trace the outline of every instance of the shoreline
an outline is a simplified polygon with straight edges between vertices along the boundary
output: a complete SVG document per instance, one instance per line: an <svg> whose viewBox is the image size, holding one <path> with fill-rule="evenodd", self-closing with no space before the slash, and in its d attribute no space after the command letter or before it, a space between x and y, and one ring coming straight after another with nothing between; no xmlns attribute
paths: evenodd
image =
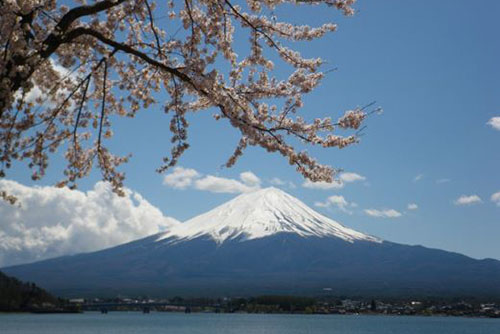
<svg viewBox="0 0 500 334"><path fill-rule="evenodd" d="M474 315L442 314L418 314L374 313L316 313L294 312L244 312L240 311L236 312L226 312L204 311L205 310L185 312L179 311L160 311L152 310L148 312L144 312L140 310L110 310L105 313L98 310L68 311L60 310L61 311L43 310L37 311L0 311L0 315L25 314L34 314L38 315L57 314L101 314L105 316L109 313L115 313L122 314L126 313L143 314L149 314L153 313L158 314L186 314L187 317L191 314L209 314L232 315L283 315L328 316L343 316L350 317L354 316L385 317L401 317L442 318L458 318L481 319L500 319L500 316Z"/></svg>

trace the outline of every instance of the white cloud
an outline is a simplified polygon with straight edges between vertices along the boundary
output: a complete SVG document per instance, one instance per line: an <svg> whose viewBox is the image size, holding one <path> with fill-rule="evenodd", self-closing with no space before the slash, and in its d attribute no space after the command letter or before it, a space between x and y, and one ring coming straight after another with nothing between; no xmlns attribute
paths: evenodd
<svg viewBox="0 0 500 334"><path fill-rule="evenodd" d="M270 184L277 186L286 186L291 189L295 189L296 187L296 186L293 182L289 181L285 181L280 179L280 178L275 177L270 180L269 181Z"/></svg>
<svg viewBox="0 0 500 334"><path fill-rule="evenodd" d="M311 189L329 190L332 189L339 189L343 188L346 183L350 183L358 181L363 181L367 178L363 176L356 173L349 172L345 172L340 174L338 179L330 183L322 181L318 182L313 182L307 179L302 185L303 187Z"/></svg>
<svg viewBox="0 0 500 334"><path fill-rule="evenodd" d="M253 185L244 183L237 180L233 179L218 177L212 175L208 175L204 177L195 181L194 186L196 189L201 190L217 193L242 193L254 191L261 187L258 185ZM243 182L247 176L242 176L243 172L240 176Z"/></svg>
<svg viewBox="0 0 500 334"><path fill-rule="evenodd" d="M325 202L315 202L314 205L318 207L326 208L331 207L335 207L347 213L352 214L352 211L348 210L349 207L357 207L357 204L353 202L348 202L343 196L339 195L334 195L328 197Z"/></svg>
<svg viewBox="0 0 500 334"><path fill-rule="evenodd" d="M451 182L451 179L445 178L440 178L442 179L437 179L436 182L438 184L448 183Z"/></svg>
<svg viewBox="0 0 500 334"><path fill-rule="evenodd" d="M480 197L477 195L472 195L466 196L468 195L463 195L458 198L458 199L454 201L455 205L471 205L479 203L482 201Z"/></svg>
<svg viewBox="0 0 500 334"><path fill-rule="evenodd" d="M498 192L497 192L493 194L492 194L490 198L492 202L493 202L498 206L500 206L500 191Z"/></svg>
<svg viewBox="0 0 500 334"><path fill-rule="evenodd" d="M269 181L272 185L280 186L282 186L286 185L286 182L276 177L275 177L273 178Z"/></svg>
<svg viewBox="0 0 500 334"><path fill-rule="evenodd" d="M57 106L53 99L53 95L59 95L61 94L66 95L70 94L70 91L66 89L57 88L58 92L56 91L58 94L47 95L47 91L43 92L35 82L33 86L30 90L24 97L24 101L35 104L37 107L52 108ZM52 59L49 59L55 74L59 76L59 81L69 79L75 83L78 78L77 74L73 71L71 71L66 68L62 66ZM22 95L19 91L15 94L15 99L21 99ZM74 105L73 100L70 104Z"/></svg>
<svg viewBox="0 0 500 334"><path fill-rule="evenodd" d="M408 203L407 209L410 210L416 210L418 209L418 205L414 203L410 203L409 205Z"/></svg>
<svg viewBox="0 0 500 334"><path fill-rule="evenodd" d="M415 176L413 180L413 182L417 182L421 180L424 176L423 174L419 174Z"/></svg>
<svg viewBox="0 0 500 334"><path fill-rule="evenodd" d="M486 123L495 129L500 131L500 116L496 116L498 117L493 117Z"/></svg>
<svg viewBox="0 0 500 334"><path fill-rule="evenodd" d="M381 210L373 209L365 209L364 212L368 215L373 217L384 218L395 218L400 217L403 215L401 213L393 209L385 209Z"/></svg>
<svg viewBox="0 0 500 334"><path fill-rule="evenodd" d="M336 180L330 183L322 181L318 182L313 182L309 180L306 180L302 185L303 187L311 189L329 190L332 189L339 189L343 188L344 184L343 182Z"/></svg>
<svg viewBox="0 0 500 334"><path fill-rule="evenodd" d="M189 187L193 184L193 181L201 176L196 170L187 168L179 167L175 167L172 173L166 175L163 180L164 184L177 189L185 189Z"/></svg>
<svg viewBox="0 0 500 334"><path fill-rule="evenodd" d="M366 180L366 177L363 176L356 173L348 172L344 172L346 173L341 173L339 177L340 180L347 183L351 182L362 181Z"/></svg>
<svg viewBox="0 0 500 334"><path fill-rule="evenodd" d="M175 219L163 215L161 211L137 193L125 188L126 196L120 197L114 194L107 183L98 182L93 189L86 192L46 186L28 187L14 181L0 180L0 188L17 197L20 203L12 206L4 201L0 201L0 266L30 262L65 255L93 251L117 245L160 232L177 223Z"/></svg>
<svg viewBox="0 0 500 334"><path fill-rule="evenodd" d="M327 207L332 206L332 205L342 209L345 209L349 204L345 199L343 196L338 195L334 195L327 198L328 199L324 202L316 202L315 205L319 207Z"/></svg>
<svg viewBox="0 0 500 334"><path fill-rule="evenodd" d="M189 189L187 188L218 193L241 193L248 192L260 189L261 179L250 171L242 172L240 175L240 180L221 177L210 175L204 175L193 169L179 167L175 167L173 172L165 176L163 182L166 185L178 189Z"/></svg>
<svg viewBox="0 0 500 334"><path fill-rule="evenodd" d="M240 178L243 182L244 183L250 186L260 186L261 182L260 178L259 178L253 173L249 171L248 171L240 174Z"/></svg>

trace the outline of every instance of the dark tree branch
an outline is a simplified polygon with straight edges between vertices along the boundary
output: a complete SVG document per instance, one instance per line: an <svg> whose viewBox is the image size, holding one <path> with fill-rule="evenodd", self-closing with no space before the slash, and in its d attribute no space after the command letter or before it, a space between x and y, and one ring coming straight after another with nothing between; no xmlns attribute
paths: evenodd
<svg viewBox="0 0 500 334"><path fill-rule="evenodd" d="M108 65L107 60L104 60L104 64L103 83L103 87L101 109L100 121L99 128L97 146L97 150L100 155L101 152L101 145L102 131L105 114L106 93L106 89L107 75Z"/></svg>
<svg viewBox="0 0 500 334"><path fill-rule="evenodd" d="M156 42L158 51L158 53L160 56L164 57L162 51L160 39L155 26L154 21L154 20L151 8L147 0L145 0L146 8L147 6L148 13L150 20L150 26L152 30L155 37Z"/></svg>
<svg viewBox="0 0 500 334"><path fill-rule="evenodd" d="M86 79L86 84L84 88L82 97L80 103L76 118L74 127L73 132L73 141L75 149L75 153L76 152L77 132L82 110L86 99L87 93L89 86L91 77L91 73Z"/></svg>

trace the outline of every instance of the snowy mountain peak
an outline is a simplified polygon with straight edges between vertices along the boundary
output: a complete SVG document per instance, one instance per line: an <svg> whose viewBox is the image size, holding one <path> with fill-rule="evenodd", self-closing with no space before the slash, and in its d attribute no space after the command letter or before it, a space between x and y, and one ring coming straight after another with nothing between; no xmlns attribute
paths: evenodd
<svg viewBox="0 0 500 334"><path fill-rule="evenodd" d="M296 198L277 188L271 187L252 192L243 194L207 212L175 226L169 231L161 235L158 240L169 238L188 240L203 236L207 236L219 243L233 239L249 240L268 236L279 233L293 233L305 237L336 237L351 242L358 240L381 242L379 239L348 228L333 220L326 217L315 211Z"/></svg>

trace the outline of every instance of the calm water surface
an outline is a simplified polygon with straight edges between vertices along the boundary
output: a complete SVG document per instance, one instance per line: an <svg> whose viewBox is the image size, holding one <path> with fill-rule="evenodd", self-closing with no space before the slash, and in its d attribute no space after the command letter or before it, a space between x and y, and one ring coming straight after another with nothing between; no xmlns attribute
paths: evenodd
<svg viewBox="0 0 500 334"><path fill-rule="evenodd" d="M420 334L500 334L500 319L480 319L441 317L367 316L311 315L268 315L246 314L215 314L143 313L112 312L105 315L98 313L70 314L49 314L45 315L27 314L0 314L0 334L20 333L55 334L64 333L85 334L112 333L121 334L156 333L195 334L199 333L208 334L242 333L277 334L311 333L348 334L389 334L393 333Z"/></svg>

